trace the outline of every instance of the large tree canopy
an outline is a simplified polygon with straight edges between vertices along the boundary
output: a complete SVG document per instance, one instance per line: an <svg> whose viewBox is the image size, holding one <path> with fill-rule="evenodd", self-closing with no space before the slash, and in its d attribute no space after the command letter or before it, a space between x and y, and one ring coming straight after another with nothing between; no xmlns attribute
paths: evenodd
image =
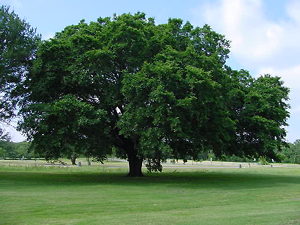
<svg viewBox="0 0 300 225"><path fill-rule="evenodd" d="M19 18L15 13L5 6L1 6L0 9L0 122L9 119L13 116L15 107L24 91L19 90L24 87L23 83L24 81L38 45L40 38L36 33L35 29L31 28L29 24ZM0 131L0 140L2 135L5 136L3 131Z"/></svg>
<svg viewBox="0 0 300 225"><path fill-rule="evenodd" d="M275 148L279 147L284 141L285 132L283 128L288 115L286 102L288 91L279 79L267 76L253 80L246 71L234 71L225 65L229 52L229 42L221 35L215 32L208 26L194 28L190 23L184 23L179 19L171 19L165 24L156 25L153 18L146 18L142 12L134 15L125 14L111 18L99 18L97 22L86 23L82 21L77 25L69 26L39 47L36 59L26 82L28 93L26 100L27 105L22 111L24 118L21 128L29 135L36 150L42 152L49 158L69 154L83 154L104 159L113 147L117 149L118 155L129 160L129 176L141 176L141 166L144 159L148 160L148 169L161 169L160 162L168 157L180 158L197 157L201 151L213 150L215 154L262 155L270 156Z"/></svg>

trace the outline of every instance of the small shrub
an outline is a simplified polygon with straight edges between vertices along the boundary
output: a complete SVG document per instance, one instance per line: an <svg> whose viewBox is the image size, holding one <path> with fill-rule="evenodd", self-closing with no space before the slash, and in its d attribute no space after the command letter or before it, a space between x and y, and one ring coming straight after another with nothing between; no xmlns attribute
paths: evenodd
<svg viewBox="0 0 300 225"><path fill-rule="evenodd" d="M260 156L259 159L259 164L264 165L269 165L269 163L266 158L265 156Z"/></svg>
<svg viewBox="0 0 300 225"><path fill-rule="evenodd" d="M148 170L148 172L162 172L162 169L161 160L157 159L147 159L147 161L145 165Z"/></svg>

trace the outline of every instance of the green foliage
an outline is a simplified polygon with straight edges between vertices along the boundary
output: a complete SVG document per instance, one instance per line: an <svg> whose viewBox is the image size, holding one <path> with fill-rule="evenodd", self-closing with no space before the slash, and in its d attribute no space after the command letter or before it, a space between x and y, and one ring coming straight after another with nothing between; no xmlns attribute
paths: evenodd
<svg viewBox="0 0 300 225"><path fill-rule="evenodd" d="M237 122L233 140L232 140L230 150L234 155L249 157L253 156L257 158L260 156L264 156L270 159L277 159L276 150L280 151L283 147L287 145L284 139L286 132L284 128L287 124L286 121L289 116L287 101L289 90L285 87L279 77L272 77L269 75L265 75L255 79L250 77L250 76L246 71L233 72L231 76L239 82L233 82L232 85L237 85L232 88L229 93L230 100L231 114L232 119Z"/></svg>
<svg viewBox="0 0 300 225"><path fill-rule="evenodd" d="M36 32L29 24L22 20L12 11L7 7L2 5L0 8L0 122L10 119L14 114L14 110L16 106L20 101L24 92L24 86L25 76L27 76L28 70L34 57L40 37ZM3 136L0 132L0 139L7 139L7 135Z"/></svg>
<svg viewBox="0 0 300 225"><path fill-rule="evenodd" d="M66 156L70 158L75 154L84 154L88 156L92 155L98 158L104 158L107 152L96 151L100 148L106 147L104 150L109 148L105 146L109 143L103 141L108 139L107 131L104 124L106 119L104 110L96 109L91 105L80 101L71 95L65 95L64 97L47 105L48 104L38 104L34 105L35 114L34 116L41 116L43 113L43 120L37 123L28 119L26 122L31 123L38 132L33 134L35 138L32 147L36 152L44 155L47 159L56 158L56 159L62 156ZM29 119L34 119L33 116Z"/></svg>
<svg viewBox="0 0 300 225"><path fill-rule="evenodd" d="M289 146L285 147L281 152L277 152L282 162L291 163L295 163L300 164L300 140L297 140L293 143L289 144Z"/></svg>
<svg viewBox="0 0 300 225"><path fill-rule="evenodd" d="M1 141L0 144L1 149L1 153L0 157L3 159L8 158L16 158L16 153L11 143L12 142L5 141Z"/></svg>
<svg viewBox="0 0 300 225"><path fill-rule="evenodd" d="M64 155L81 154L102 158L114 148L117 155L128 159L133 175L141 175L140 169L142 161L146 158L150 170L161 170L160 162L167 158L197 159L199 153L212 151L214 155L232 154L245 156L260 155L272 156L274 149L281 147L285 134L283 127L288 115L286 102L288 90L282 86L280 79L267 76L254 79L245 71L234 71L225 65L229 52L229 42L221 35L215 32L207 25L195 28L188 22L184 24L181 19L171 19L165 24L156 25L153 18L148 18L142 13L133 14L125 14L111 18L102 18L88 24L82 21L77 25L69 26L50 40L43 42L38 49L37 57L26 80L26 106L22 108L23 122L20 126L28 135L36 152L44 152L47 158L57 158Z"/></svg>
<svg viewBox="0 0 300 225"><path fill-rule="evenodd" d="M269 163L266 158L267 157L261 156L260 156L258 160L258 162L262 165L269 165Z"/></svg>
<svg viewBox="0 0 300 225"><path fill-rule="evenodd" d="M22 142L16 143L8 141L0 141L0 158L5 159L22 159L22 158L26 159L30 159L35 157L36 156L34 153L29 151L29 149L30 143L26 142Z"/></svg>
<svg viewBox="0 0 300 225"><path fill-rule="evenodd" d="M252 162L255 160L252 158L253 159L249 158L240 156L232 155L223 155L219 158L218 159L218 160L230 162Z"/></svg>
<svg viewBox="0 0 300 225"><path fill-rule="evenodd" d="M6 156L6 152L4 148L0 147L0 158L5 159Z"/></svg>
<svg viewBox="0 0 300 225"><path fill-rule="evenodd" d="M162 166L160 160L161 159L147 159L147 160L146 164L145 164L148 171L151 172L162 172Z"/></svg>

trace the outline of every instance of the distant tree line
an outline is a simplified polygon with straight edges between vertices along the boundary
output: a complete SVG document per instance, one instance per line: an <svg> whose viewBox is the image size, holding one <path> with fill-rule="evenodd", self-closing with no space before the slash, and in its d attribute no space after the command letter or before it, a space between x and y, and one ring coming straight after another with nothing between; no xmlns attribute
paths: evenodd
<svg viewBox="0 0 300 225"><path fill-rule="evenodd" d="M277 153L278 157L279 158L281 162L288 163L295 163L300 164L300 138L293 143L289 143L289 144L287 147L283 148L283 150Z"/></svg>
<svg viewBox="0 0 300 225"><path fill-rule="evenodd" d="M29 149L30 143L26 142L14 143L15 142L5 141L0 141L0 159L31 159L37 157L37 155L35 155L35 153L29 151Z"/></svg>
<svg viewBox="0 0 300 225"><path fill-rule="evenodd" d="M289 143L279 151L275 151L275 156L272 161L272 158L265 159L270 163L273 162L282 163L293 163L300 164L300 141L299 139L292 143ZM232 154L224 154L220 156L216 156L212 151L205 151L207 152L202 152L198 157L199 160L211 160L209 159L216 160L232 162L258 162L262 159L260 157L256 158L254 157L250 157L240 156Z"/></svg>
<svg viewBox="0 0 300 225"><path fill-rule="evenodd" d="M22 142L16 143L8 141L0 141L0 159L26 159L41 158L45 158L45 155L36 153L30 150L30 143L26 142ZM222 155L218 157L211 151L203 151L195 158L191 157L187 157L182 160L196 160L201 161L210 160L217 161L240 162L260 162L260 158L254 158L244 157L233 155ZM280 151L276 151L276 162L274 159L274 162L293 163L300 164L300 140L297 140L293 143L289 143L287 147L285 147ZM74 164L77 157L84 157L84 155L74 155L72 159L69 154L61 157L63 158L67 158L71 160L72 164L74 159ZM117 153L114 148L111 153L108 157L111 158L118 157ZM272 161L269 158L269 162L273 162ZM97 160L96 158L92 160Z"/></svg>

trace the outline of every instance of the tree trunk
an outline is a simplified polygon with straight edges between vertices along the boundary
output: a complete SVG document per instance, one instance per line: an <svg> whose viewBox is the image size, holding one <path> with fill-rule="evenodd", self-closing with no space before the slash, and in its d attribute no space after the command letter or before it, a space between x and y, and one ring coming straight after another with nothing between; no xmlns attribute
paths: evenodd
<svg viewBox="0 0 300 225"><path fill-rule="evenodd" d="M132 156L128 156L129 167L129 171L128 176L131 177L141 177L143 176L142 169L142 165L143 159L138 158L136 155L130 155Z"/></svg>
<svg viewBox="0 0 300 225"><path fill-rule="evenodd" d="M74 155L70 157L70 158L72 165L76 165L76 156Z"/></svg>
<svg viewBox="0 0 300 225"><path fill-rule="evenodd" d="M91 162L88 156L87 158L87 162L88 166L91 166Z"/></svg>
<svg viewBox="0 0 300 225"><path fill-rule="evenodd" d="M118 147L119 147L124 150L128 158L129 166L129 172L127 176L132 177L139 177L143 176L142 170L142 166L143 158L138 156L137 143L137 141L133 139L126 138L123 136L118 134L118 130L116 133L116 134L118 142Z"/></svg>

